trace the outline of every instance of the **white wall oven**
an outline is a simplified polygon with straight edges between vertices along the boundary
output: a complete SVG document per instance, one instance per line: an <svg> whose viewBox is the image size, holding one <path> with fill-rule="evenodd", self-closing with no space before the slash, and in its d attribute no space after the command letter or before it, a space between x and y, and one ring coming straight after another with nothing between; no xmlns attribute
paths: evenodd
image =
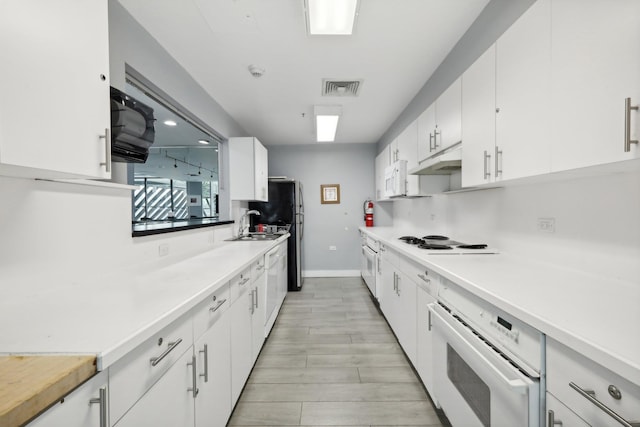
<svg viewBox="0 0 640 427"><path fill-rule="evenodd" d="M542 346L543 336L533 328L511 317L446 280L438 290L438 302L429 305L433 335L434 369L434 392L439 403L454 427L538 427L541 417L541 386Z"/></svg>
<svg viewBox="0 0 640 427"><path fill-rule="evenodd" d="M375 240L363 233L362 236L362 245L361 268L361 275L374 298L377 297L376 284L376 277L378 265L379 242Z"/></svg>

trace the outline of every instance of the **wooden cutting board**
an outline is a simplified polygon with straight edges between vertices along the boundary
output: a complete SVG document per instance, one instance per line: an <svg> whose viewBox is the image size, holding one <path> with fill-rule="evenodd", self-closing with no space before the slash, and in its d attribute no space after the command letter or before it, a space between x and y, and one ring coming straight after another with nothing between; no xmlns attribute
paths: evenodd
<svg viewBox="0 0 640 427"><path fill-rule="evenodd" d="M96 373L95 356L0 356L0 427L15 427L20 426L63 397Z"/></svg>

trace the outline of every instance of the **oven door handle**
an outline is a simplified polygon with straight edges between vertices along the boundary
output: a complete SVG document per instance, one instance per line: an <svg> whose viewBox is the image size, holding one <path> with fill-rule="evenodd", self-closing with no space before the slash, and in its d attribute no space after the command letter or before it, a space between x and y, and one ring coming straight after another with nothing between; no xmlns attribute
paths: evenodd
<svg viewBox="0 0 640 427"><path fill-rule="evenodd" d="M437 310L443 310L436 303L428 304L428 308L432 315L434 317L439 320L446 327L442 332L457 341L461 341L464 345L464 348L469 350L472 354L470 356L475 357L481 361L483 365L487 366L502 382L510 388L515 390L521 394L526 394L529 387L527 383L521 379L509 379L492 363L470 342L459 332L452 326L450 322L437 312Z"/></svg>

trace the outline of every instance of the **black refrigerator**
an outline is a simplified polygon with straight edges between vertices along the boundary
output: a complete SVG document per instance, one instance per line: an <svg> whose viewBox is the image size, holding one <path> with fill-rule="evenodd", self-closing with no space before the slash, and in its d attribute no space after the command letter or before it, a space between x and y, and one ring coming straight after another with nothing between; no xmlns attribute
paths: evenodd
<svg viewBox="0 0 640 427"><path fill-rule="evenodd" d="M302 274L302 241L304 233L304 209L302 191L302 185L298 180L287 178L270 178L268 184L268 202L249 202L249 209L260 210L261 216L251 216L251 226L255 228L255 224L280 225L290 225L288 247L288 291L300 291L303 283Z"/></svg>

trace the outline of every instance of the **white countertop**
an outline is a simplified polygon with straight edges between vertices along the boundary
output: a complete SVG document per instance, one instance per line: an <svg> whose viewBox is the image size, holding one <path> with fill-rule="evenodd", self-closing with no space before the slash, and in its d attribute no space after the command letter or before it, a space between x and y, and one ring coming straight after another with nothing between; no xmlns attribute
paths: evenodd
<svg viewBox="0 0 640 427"><path fill-rule="evenodd" d="M274 241L260 241L224 242L216 243L210 250L179 262L153 269L147 273L134 275L118 273L110 277L92 278L33 286L6 287L0 298L0 324L8 325L0 335L0 354L90 354L97 355L99 371L105 369L145 340L184 314L270 249L288 238L288 234Z"/></svg>
<svg viewBox="0 0 640 427"><path fill-rule="evenodd" d="M626 282L527 259L504 253L489 255L425 255L423 250L398 240L402 234L392 228L386 227L362 228L362 230L387 246L435 271L450 280L558 341L563 343L636 384L640 385L640 283Z"/></svg>

